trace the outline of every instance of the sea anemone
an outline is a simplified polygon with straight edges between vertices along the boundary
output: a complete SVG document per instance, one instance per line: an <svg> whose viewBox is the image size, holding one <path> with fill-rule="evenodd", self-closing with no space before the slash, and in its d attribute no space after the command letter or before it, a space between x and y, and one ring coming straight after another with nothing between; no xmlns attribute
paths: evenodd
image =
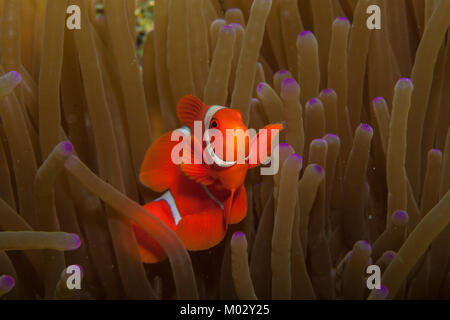
<svg viewBox="0 0 450 320"><path fill-rule="evenodd" d="M153 23L141 48L142 28L136 35L135 0L0 0L0 298L26 299L376 299L450 299L450 31L450 1L400 0L154 0ZM176 116L176 102L186 94L194 94L208 104L226 105L240 110L245 123L256 130L276 121L286 124L280 137L278 173L267 177L254 168L245 180L248 202L247 217L240 223L230 227L222 244L206 251L188 252L176 234L157 218L148 214L142 205L159 196L139 183L138 173L146 151L157 137L180 126ZM131 223L135 223L162 245L169 259L154 265L143 265ZM73 291L66 288L67 271L73 265L82 270L82 289ZM381 286L373 291L367 288L367 267L375 264L381 269ZM380 8L381 29L367 28L367 8L373 4ZM81 28L71 30L66 24L68 5L80 8Z"/></svg>

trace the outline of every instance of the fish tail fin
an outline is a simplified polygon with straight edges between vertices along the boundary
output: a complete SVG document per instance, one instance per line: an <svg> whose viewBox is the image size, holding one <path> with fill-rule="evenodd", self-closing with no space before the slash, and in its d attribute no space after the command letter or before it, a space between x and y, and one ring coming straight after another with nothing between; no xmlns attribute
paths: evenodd
<svg viewBox="0 0 450 320"><path fill-rule="evenodd" d="M132 222L133 231L134 231L136 239L138 243L141 259L143 263L155 263L163 261L167 258L167 254L160 244L154 239L145 231L140 227L136 223ZM144 209L148 210L149 215L153 215L159 219L170 228L174 231L176 231L176 227L170 208L165 201L160 200L153 202L144 205Z"/></svg>

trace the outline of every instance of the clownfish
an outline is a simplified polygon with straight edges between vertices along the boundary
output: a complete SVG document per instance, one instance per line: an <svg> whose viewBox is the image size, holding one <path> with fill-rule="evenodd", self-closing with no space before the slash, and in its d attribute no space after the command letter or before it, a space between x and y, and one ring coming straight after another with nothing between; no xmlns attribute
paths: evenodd
<svg viewBox="0 0 450 320"><path fill-rule="evenodd" d="M177 234L189 251L206 250L220 243L224 238L229 224L235 224L243 220L247 212L247 198L244 182L247 170L269 160L273 137L284 127L280 124L272 124L265 127L265 134L259 133L252 138L247 136L243 145L245 149L245 161L236 161L237 147L235 141L222 141L223 151L213 147L207 130L218 130L225 138L227 129L247 131L240 111L226 107L214 105L208 106L192 95L182 97L177 106L177 115L182 127L164 134L155 141L146 152L140 171L139 178L142 184L157 192L163 193L161 197L143 206L149 214L157 217ZM134 223L133 228L138 243L142 261L146 263L155 263L163 260L167 257L161 246L143 230ZM172 152L179 142L172 139L174 131L188 140L194 152L199 151L209 157L209 163L194 161L182 161L178 165L172 158ZM196 121L201 121L202 137L207 137L200 141L192 134ZM266 159L262 159L259 150L265 148Z"/></svg>

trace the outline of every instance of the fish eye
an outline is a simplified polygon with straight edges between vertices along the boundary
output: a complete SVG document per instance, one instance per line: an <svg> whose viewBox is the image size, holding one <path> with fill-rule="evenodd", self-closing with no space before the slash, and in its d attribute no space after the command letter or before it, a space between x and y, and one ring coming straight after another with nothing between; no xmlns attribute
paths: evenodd
<svg viewBox="0 0 450 320"><path fill-rule="evenodd" d="M216 128L216 130L219 126L219 123L217 119L212 119L210 124L210 128Z"/></svg>

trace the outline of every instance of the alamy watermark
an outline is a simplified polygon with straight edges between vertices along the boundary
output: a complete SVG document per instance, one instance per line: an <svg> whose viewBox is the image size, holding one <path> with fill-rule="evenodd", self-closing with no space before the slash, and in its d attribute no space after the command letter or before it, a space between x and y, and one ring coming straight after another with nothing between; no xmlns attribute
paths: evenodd
<svg viewBox="0 0 450 320"><path fill-rule="evenodd" d="M68 30L80 30L81 28L81 11L79 6L77 5L70 5L69 7L68 5L66 12L69 16L66 20L66 26Z"/></svg>
<svg viewBox="0 0 450 320"><path fill-rule="evenodd" d="M81 267L78 265L71 265L66 268L66 273L68 276L66 280L66 287L70 290L78 289L79 291L81 288L81 284L82 274Z"/></svg>
<svg viewBox="0 0 450 320"><path fill-rule="evenodd" d="M77 5L71 5L67 7L66 13L69 15L66 20L66 27L70 30L81 30L81 8ZM366 24L367 28L371 30L376 29L381 29L381 8L377 5L371 5L366 8L366 13L370 15L367 19Z"/></svg>
<svg viewBox="0 0 450 320"><path fill-rule="evenodd" d="M230 167L237 164L247 164L256 166L260 164L270 164L270 167L261 167L261 175L273 175L277 173L279 168L278 146L279 144L279 129L262 129L257 132L253 129L225 129L225 136L220 129L207 129L203 134L202 121L194 121L194 125L193 140L189 129L185 128L181 128L173 131L171 135L171 140L180 142L172 148L171 159L173 163L177 165L183 164L199 164L216 165L223 168ZM207 147L203 149L203 141Z"/></svg>
<svg viewBox="0 0 450 320"><path fill-rule="evenodd" d="M379 6L377 5L371 5L367 7L366 13L371 15L367 18L366 24L367 28L371 30L376 29L381 29L381 10Z"/></svg>
<svg viewBox="0 0 450 320"><path fill-rule="evenodd" d="M369 290L380 289L381 287L381 270L379 266L377 265L369 265L366 270L366 273L371 275L367 278L366 285Z"/></svg>

